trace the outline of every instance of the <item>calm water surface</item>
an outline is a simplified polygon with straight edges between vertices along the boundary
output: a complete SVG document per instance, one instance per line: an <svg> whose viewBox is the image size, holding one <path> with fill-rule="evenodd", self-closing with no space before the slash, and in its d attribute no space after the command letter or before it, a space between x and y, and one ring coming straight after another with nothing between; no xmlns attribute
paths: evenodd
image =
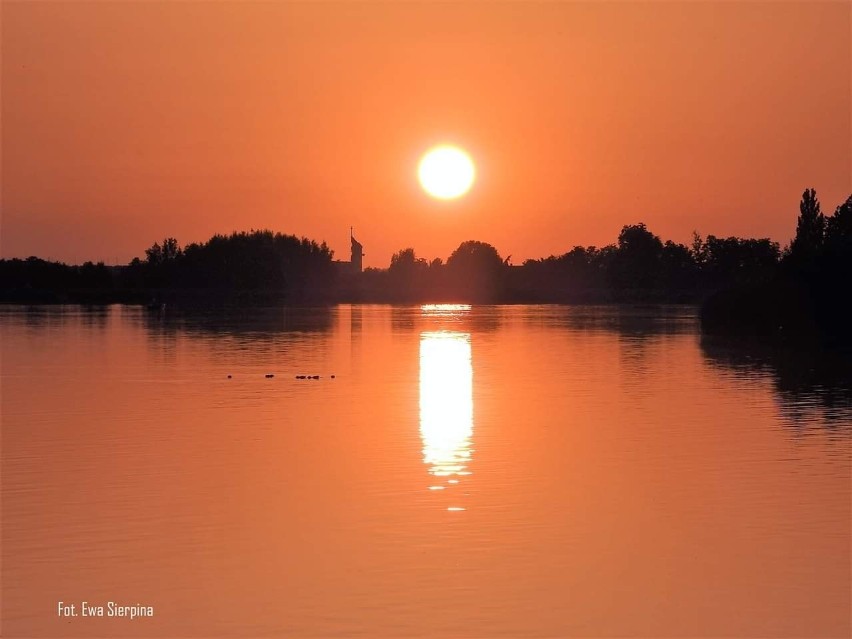
<svg viewBox="0 0 852 639"><path fill-rule="evenodd" d="M850 633L850 455L852 451L852 388L847 361L700 338L692 310L549 307L351 307L153 314L142 309L116 306L108 308L7 307L0 309L2 348L2 636L317 636L625 636L848 637ZM57 617L58 601L151 605L156 616L137 620Z"/></svg>

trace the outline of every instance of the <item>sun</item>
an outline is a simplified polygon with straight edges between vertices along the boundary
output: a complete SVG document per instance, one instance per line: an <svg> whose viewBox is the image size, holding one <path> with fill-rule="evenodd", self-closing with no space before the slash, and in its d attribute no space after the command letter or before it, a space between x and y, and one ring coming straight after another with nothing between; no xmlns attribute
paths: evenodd
<svg viewBox="0 0 852 639"><path fill-rule="evenodd" d="M475 166L469 155L463 150L455 146L449 145L441 145L432 148L421 158L418 169L418 175L421 185L426 192L433 197L446 200L458 198L469 191L475 179Z"/></svg>

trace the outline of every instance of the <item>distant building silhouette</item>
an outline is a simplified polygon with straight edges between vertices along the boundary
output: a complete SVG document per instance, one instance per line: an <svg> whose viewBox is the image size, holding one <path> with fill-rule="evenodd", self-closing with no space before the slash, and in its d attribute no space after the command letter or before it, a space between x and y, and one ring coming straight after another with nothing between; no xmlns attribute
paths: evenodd
<svg viewBox="0 0 852 639"><path fill-rule="evenodd" d="M350 227L350 240L351 244L350 261L335 260L334 265L339 273L348 276L353 276L359 274L363 271L363 245L354 238L353 229L354 228Z"/></svg>
<svg viewBox="0 0 852 639"><path fill-rule="evenodd" d="M351 258L350 260L352 272L357 273L362 272L362 259L364 255L363 250L363 246L354 238L352 226L350 229L351 251Z"/></svg>

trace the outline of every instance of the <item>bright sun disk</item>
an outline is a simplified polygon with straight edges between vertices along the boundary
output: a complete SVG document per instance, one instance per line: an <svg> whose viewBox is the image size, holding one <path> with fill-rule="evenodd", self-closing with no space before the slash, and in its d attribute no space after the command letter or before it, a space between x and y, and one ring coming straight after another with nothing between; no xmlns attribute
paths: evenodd
<svg viewBox="0 0 852 639"><path fill-rule="evenodd" d="M419 180L424 190L430 195L439 199L453 199L461 196L468 192L472 185L475 177L475 168L473 162L468 154L460 148L449 145L442 145L430 149L422 158L419 164L418 171Z"/></svg>

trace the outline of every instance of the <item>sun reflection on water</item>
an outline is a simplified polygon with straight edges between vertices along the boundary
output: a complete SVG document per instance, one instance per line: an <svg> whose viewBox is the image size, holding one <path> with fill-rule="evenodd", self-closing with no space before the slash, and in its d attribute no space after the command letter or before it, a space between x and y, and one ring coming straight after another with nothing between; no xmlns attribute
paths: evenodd
<svg viewBox="0 0 852 639"><path fill-rule="evenodd" d="M467 304L425 304L420 307L423 316L427 317L448 318L457 319L471 311L471 305Z"/></svg>
<svg viewBox="0 0 852 639"><path fill-rule="evenodd" d="M424 462L436 480L429 490L441 490L459 482L457 477L472 474L468 469L472 454L471 443L473 427L472 368L470 334L452 331L422 332L420 344L420 431L423 444ZM461 510L454 506L449 510Z"/></svg>

